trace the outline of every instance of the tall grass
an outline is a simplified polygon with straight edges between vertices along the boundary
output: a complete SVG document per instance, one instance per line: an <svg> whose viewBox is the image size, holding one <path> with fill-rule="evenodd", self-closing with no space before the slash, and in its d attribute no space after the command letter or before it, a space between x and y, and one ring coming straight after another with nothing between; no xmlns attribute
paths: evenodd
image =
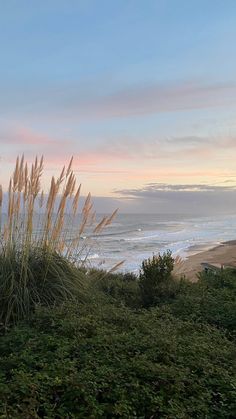
<svg viewBox="0 0 236 419"><path fill-rule="evenodd" d="M80 202L81 184L77 185L77 179L72 169L73 157L66 168L65 165L58 177L52 177L49 191L46 195L41 186L41 180L43 173L43 157L40 159L36 158L30 169L23 156L17 159L14 170L9 182L8 191L6 195L7 209L7 215L4 214L4 201L5 196L0 185L0 227L1 237L0 260L0 321L6 323L17 320L29 314L36 304L55 304L69 298L83 297L83 272L75 268L85 263L90 251L90 243L82 238L88 229L95 236L111 223L116 214L117 210L110 215L103 217L100 221L96 221L96 214L93 208L90 192L80 209Z"/></svg>

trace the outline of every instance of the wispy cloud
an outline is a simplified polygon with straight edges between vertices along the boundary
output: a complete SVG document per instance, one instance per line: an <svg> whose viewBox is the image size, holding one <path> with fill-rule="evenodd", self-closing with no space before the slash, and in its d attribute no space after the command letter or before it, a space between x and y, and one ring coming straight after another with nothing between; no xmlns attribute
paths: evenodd
<svg viewBox="0 0 236 419"><path fill-rule="evenodd" d="M17 143L18 143L26 145L36 145L37 147L41 145L47 146L50 145L58 145L59 142L52 139L48 136L47 135L38 133L26 127L21 127L16 130L14 137L13 135L11 139Z"/></svg>
<svg viewBox="0 0 236 419"><path fill-rule="evenodd" d="M232 158L236 149L236 136L216 136L212 137L208 136L183 136L163 137L153 134L145 137L145 139L140 136L133 136L125 135L121 137L116 135L101 141L95 145L83 138L74 137L69 139L62 135L58 137L53 137L44 132L40 132L22 124L16 126L0 129L0 144L8 146L10 154L12 151L12 147L18 146L22 151L42 153L52 159L61 161L65 156L73 154L79 156L80 165L91 169L103 165L108 166L113 163L117 164L116 170L121 170L121 163L123 172L128 169L127 164L132 161L135 164L141 160L143 161L163 162L198 161L200 158L202 163L212 157L217 155L221 157L228 153L228 158ZM112 167L106 167L106 171L114 168Z"/></svg>
<svg viewBox="0 0 236 419"><path fill-rule="evenodd" d="M13 122L12 126L5 126L0 128L0 143L2 146L1 152L2 156L2 161L12 163L15 161L16 155L23 154L30 160L34 159L36 155L45 155L49 167L57 168L64 165L66 161L70 159L71 155L77 153L73 153L73 144L65 138L54 138L46 133L39 132L36 130L21 124L14 124Z"/></svg>
<svg viewBox="0 0 236 419"><path fill-rule="evenodd" d="M3 129L0 133L0 143L5 144L14 144L30 146L46 146L59 145L60 141L52 138L45 134L40 133L35 131L28 127L22 125L12 128L8 128Z"/></svg>
<svg viewBox="0 0 236 419"><path fill-rule="evenodd" d="M221 83L209 84L193 82L185 82L167 85L165 84L156 85L136 86L95 99L84 104L84 108L78 109L85 114L89 114L100 117L123 117L149 114L165 112L176 112L184 110L213 108L213 107L236 104L235 100L236 86L234 83L223 84Z"/></svg>
<svg viewBox="0 0 236 419"><path fill-rule="evenodd" d="M26 90L16 89L7 95L7 103L0 100L0 109L3 114L7 111L19 114L27 114L34 117L41 116L45 118L82 120L102 118L120 118L153 114L167 112L173 112L229 106L236 106L236 83L216 83L196 81L181 81L183 82L135 85L122 89L118 89L104 84L103 90L100 84L96 88L96 83L93 83L94 90L92 91L89 85L80 85L59 87L53 86L45 88Z"/></svg>
<svg viewBox="0 0 236 419"><path fill-rule="evenodd" d="M236 147L236 137L225 137L217 136L211 137L195 136L173 137L160 137L153 135L151 139L148 135L145 139L137 137L136 138L125 136L121 138L110 138L91 148L86 150L85 148L81 150L81 157L87 162L92 161L101 162L109 160L112 161L135 161L143 160L165 161L188 160L186 159L196 160L200 158L206 160L218 154L222 156L225 153L232 150L234 154Z"/></svg>

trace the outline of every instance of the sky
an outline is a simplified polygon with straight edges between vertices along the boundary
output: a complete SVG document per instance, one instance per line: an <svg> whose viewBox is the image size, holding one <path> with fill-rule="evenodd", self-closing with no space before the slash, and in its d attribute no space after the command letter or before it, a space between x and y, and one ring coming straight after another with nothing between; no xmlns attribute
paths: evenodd
<svg viewBox="0 0 236 419"><path fill-rule="evenodd" d="M118 206L123 212L233 212L236 204L236 167L235 163L236 145L236 0L106 0L50 0L41 2L34 0L0 0L0 51L1 55L0 76L0 182L6 187L16 156L23 153L30 162L36 154L45 156L45 175L42 186L47 190L49 180L74 154L74 168L85 193L91 191L101 211Z"/></svg>

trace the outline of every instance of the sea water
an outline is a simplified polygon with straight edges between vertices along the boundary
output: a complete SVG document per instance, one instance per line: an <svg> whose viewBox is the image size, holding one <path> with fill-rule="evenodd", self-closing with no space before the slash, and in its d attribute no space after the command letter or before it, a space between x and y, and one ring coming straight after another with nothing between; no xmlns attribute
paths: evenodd
<svg viewBox="0 0 236 419"><path fill-rule="evenodd" d="M113 222L100 234L96 237L93 237L92 244L88 259L89 263L93 266L97 266L101 268L107 269L124 260L124 263L120 269L123 271L129 271L138 272L142 261L154 254L162 253L170 249L174 257L179 256L185 258L189 255L215 246L225 241L236 239L236 215L219 216L209 217L193 217L189 216L158 214L119 214Z"/></svg>

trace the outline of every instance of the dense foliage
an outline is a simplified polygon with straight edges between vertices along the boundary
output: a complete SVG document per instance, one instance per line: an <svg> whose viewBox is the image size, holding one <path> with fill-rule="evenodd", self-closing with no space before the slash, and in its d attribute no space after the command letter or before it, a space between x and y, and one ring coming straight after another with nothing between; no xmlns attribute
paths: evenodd
<svg viewBox="0 0 236 419"><path fill-rule="evenodd" d="M168 251L162 255L153 255L152 258L143 261L139 276L140 282L140 286L141 296L144 307L148 307L167 299L173 297L176 291L175 283L172 279L171 275L174 267L174 259L171 255L171 251Z"/></svg>
<svg viewBox="0 0 236 419"><path fill-rule="evenodd" d="M84 300L85 296L84 283L84 275L82 271L76 269L74 265L63 257L46 249L32 248L27 255L27 261L26 268L22 274L22 260L25 256L23 251L14 250L5 254L5 252L0 253L0 322L7 324L10 322L15 322L23 317L28 317L37 304L48 306L56 305L62 302L75 299Z"/></svg>
<svg viewBox="0 0 236 419"><path fill-rule="evenodd" d="M196 285L181 280L171 298L161 297L154 308L144 309L140 289L140 280L133 275L109 274L93 271L86 274L87 302L67 302L62 306L48 308L38 307L31 319L20 323L6 331L2 330L0 341L0 417L5 418L164 418L172 419L197 418L236 418L236 349L235 342L236 320L236 278L234 272L223 272L218 275L203 275ZM176 280L168 278L175 284Z"/></svg>
<svg viewBox="0 0 236 419"><path fill-rule="evenodd" d="M176 297L170 307L173 314L183 319L190 319L196 322L202 322L210 324L223 329L231 336L236 336L236 272L231 270L227 270L217 273L206 273L201 274L198 282L193 284L186 282L183 285L180 293L176 295Z"/></svg>
<svg viewBox="0 0 236 419"><path fill-rule="evenodd" d="M234 344L228 341L223 333L212 327L178 319L157 308L147 311L136 313L127 308L103 302L103 305L92 304L88 307L38 310L30 325L19 325L13 329L1 340L0 349L1 356L0 363L1 374L0 383L1 392L0 413L6 417L18 418L27 416L34 418L40 417L111 418L119 417L142 418L158 417L171 418L196 417L233 418L236 411L236 373L233 368L236 354Z"/></svg>

